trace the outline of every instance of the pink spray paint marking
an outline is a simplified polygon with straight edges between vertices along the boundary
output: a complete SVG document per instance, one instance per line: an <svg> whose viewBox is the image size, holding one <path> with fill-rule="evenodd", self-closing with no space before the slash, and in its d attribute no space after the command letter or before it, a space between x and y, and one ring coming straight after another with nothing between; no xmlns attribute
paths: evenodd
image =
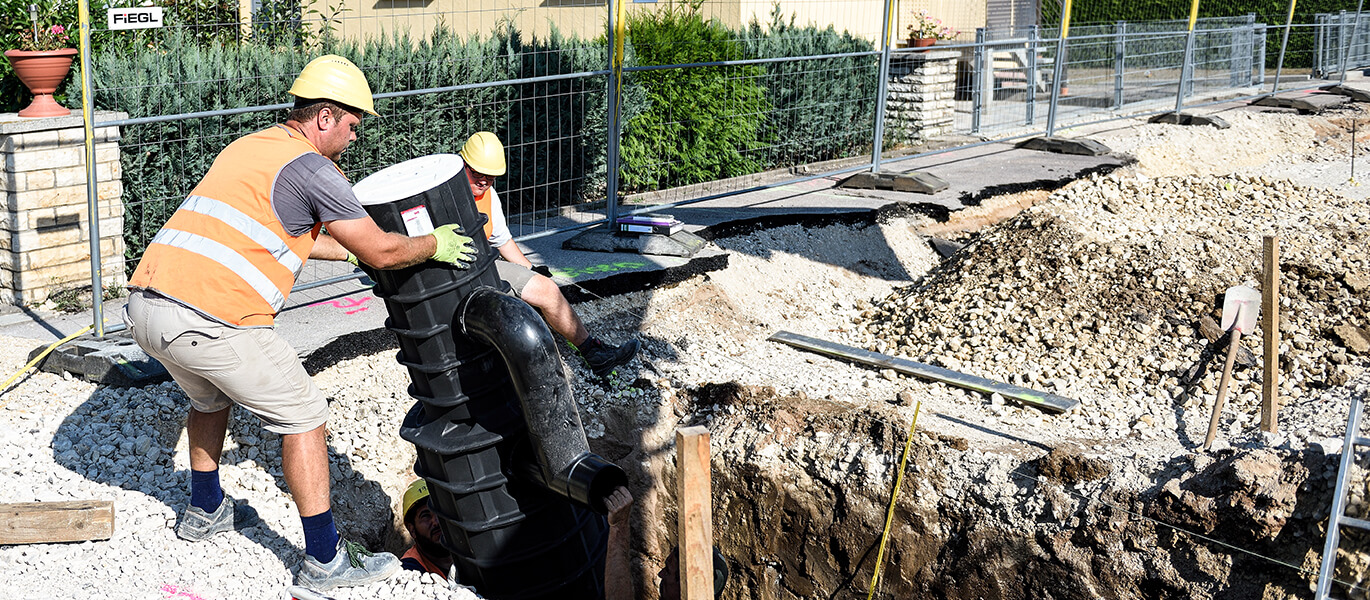
<svg viewBox="0 0 1370 600"><path fill-rule="evenodd" d="M370 309L370 307L365 304L373 298L369 297L363 297L359 299L345 298L316 303L314 304L326 304L344 310L346 314L352 314Z"/></svg>
<svg viewBox="0 0 1370 600"><path fill-rule="evenodd" d="M163 584L160 590L167 594L163 598L169 600L173 598L185 598L188 600L206 600L206 599L187 588L171 584Z"/></svg>

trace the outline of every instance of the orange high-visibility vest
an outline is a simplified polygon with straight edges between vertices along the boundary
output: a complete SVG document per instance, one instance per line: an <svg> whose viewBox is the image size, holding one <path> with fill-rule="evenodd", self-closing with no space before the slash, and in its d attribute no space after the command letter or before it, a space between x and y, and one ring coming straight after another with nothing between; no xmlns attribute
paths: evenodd
<svg viewBox="0 0 1370 600"><path fill-rule="evenodd" d="M494 187L489 187L481 196L475 199L475 203L478 211L487 218L484 227L484 233L487 239L493 234L493 221L491 215L492 193Z"/></svg>
<svg viewBox="0 0 1370 600"><path fill-rule="evenodd" d="M150 243L129 283L129 288L153 290L224 322L240 326L271 326L283 305L318 236L322 224L316 224L306 235L290 236L277 219L270 199L277 176L287 164L304 154L318 151L299 131L280 124L234 141L217 156L209 171Z"/></svg>
<svg viewBox="0 0 1370 600"><path fill-rule="evenodd" d="M418 550L417 545L410 548L400 559L414 559L429 573L436 573L446 580L447 574L440 569L421 554Z"/></svg>

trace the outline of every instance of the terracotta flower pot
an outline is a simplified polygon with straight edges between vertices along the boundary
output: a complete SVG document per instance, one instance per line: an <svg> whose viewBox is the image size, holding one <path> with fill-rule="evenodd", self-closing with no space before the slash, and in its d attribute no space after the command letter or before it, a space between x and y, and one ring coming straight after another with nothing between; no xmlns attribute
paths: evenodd
<svg viewBox="0 0 1370 600"><path fill-rule="evenodd" d="M937 38L916 38L911 40L911 47L918 48L924 48L932 46L937 42Z"/></svg>
<svg viewBox="0 0 1370 600"><path fill-rule="evenodd" d="M55 102L52 95L68 74L73 60L78 51L72 47L50 51L7 50L4 54L14 68L18 77L34 96L32 102L17 114L22 117L46 117L65 116L70 114L69 110Z"/></svg>

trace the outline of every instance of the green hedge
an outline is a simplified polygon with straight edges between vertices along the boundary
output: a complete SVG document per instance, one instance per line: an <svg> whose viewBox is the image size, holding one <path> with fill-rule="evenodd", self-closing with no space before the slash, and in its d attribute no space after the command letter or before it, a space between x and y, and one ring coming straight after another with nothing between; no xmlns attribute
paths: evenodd
<svg viewBox="0 0 1370 600"><path fill-rule="evenodd" d="M642 72L628 76L623 92L624 133L621 166L625 193L718 179L869 151L876 85L875 56ZM544 39L529 39L506 23L488 35L462 37L441 26L423 36L396 35L357 44L334 41L325 35L308 40L263 36L257 41L225 43L174 30L143 34L97 52L93 66L97 108L125 111L133 118L282 103L294 75L310 58L324 52L340 53L363 67L376 94L602 70L608 63L606 39L584 40L553 32ZM498 184L511 214L535 212L604 198L607 160L607 76L596 76L424 94L377 100L378 118L367 118L340 163L354 180L391 164L421 155L457 151L471 132L491 129L507 143L510 171ZM255 112L123 127L121 141L128 257L133 260L208 168L217 153L233 139L275 123L284 115ZM868 51L872 44L831 28L799 27L775 14L767 28L755 23L743 31L730 31L687 8L635 17L629 24L628 65L657 64Z"/></svg>

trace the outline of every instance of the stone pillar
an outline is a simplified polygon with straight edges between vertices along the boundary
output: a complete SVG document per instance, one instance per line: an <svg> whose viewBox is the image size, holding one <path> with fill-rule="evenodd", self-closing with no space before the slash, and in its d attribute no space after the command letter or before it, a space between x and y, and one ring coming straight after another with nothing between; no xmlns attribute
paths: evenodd
<svg viewBox="0 0 1370 600"><path fill-rule="evenodd" d="M960 52L952 50L930 50L919 52L895 54L891 56L889 90L886 109L886 129L888 138L898 145L914 145L952 133L954 125L956 65Z"/></svg>
<svg viewBox="0 0 1370 600"><path fill-rule="evenodd" d="M5 211L0 222L0 301L20 305L40 304L56 291L91 286L90 240L90 219L87 195L83 120L78 111L67 117L28 119L12 114L0 114L0 160L4 164L0 177L0 191L5 197ZM102 282L106 289L125 284L122 190L118 127L95 129L95 147ZM100 112L96 121L127 118L123 113Z"/></svg>

